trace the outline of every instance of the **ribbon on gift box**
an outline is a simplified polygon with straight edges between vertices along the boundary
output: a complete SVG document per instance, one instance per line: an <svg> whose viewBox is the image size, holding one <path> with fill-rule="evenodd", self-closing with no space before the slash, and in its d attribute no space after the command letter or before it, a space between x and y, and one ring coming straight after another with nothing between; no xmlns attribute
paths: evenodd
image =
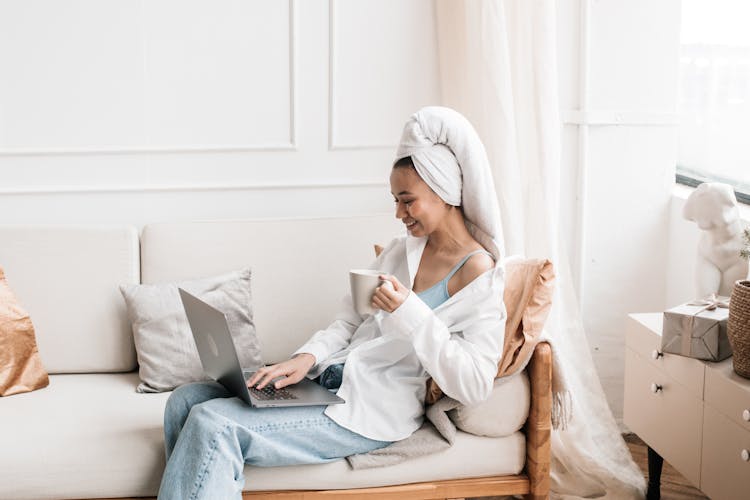
<svg viewBox="0 0 750 500"><path fill-rule="evenodd" d="M701 313L707 310L713 311L718 308L729 308L729 299L725 300L721 300L714 292L704 299L698 299L687 304L691 306L704 306L692 315L682 317L682 329L683 333L681 341L682 354L687 355L691 352L691 347L692 335L695 318Z"/></svg>

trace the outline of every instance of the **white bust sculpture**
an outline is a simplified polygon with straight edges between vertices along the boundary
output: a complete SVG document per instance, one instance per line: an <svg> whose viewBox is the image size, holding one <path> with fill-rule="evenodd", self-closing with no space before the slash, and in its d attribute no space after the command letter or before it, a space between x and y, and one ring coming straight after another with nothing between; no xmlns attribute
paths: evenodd
<svg viewBox="0 0 750 500"><path fill-rule="evenodd" d="M699 185L688 198L684 207L683 216L686 220L694 221L703 232L699 240L696 270L697 298L703 298L713 293L723 296L730 296L735 281L746 278L748 274L748 262L739 256L743 246L742 235L743 229L738 206L732 186L722 183L704 183Z"/></svg>

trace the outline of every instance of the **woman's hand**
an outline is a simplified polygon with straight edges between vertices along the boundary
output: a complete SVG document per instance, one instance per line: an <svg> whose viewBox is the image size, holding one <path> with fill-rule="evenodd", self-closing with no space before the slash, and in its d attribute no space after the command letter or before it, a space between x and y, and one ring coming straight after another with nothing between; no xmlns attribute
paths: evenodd
<svg viewBox="0 0 750 500"><path fill-rule="evenodd" d="M285 377L274 382L274 387L278 389L295 384L302 380L316 362L315 356L308 353L301 353L284 362L260 368L247 382L247 387L252 387L256 385L258 389L262 389L274 379L278 377Z"/></svg>
<svg viewBox="0 0 750 500"><path fill-rule="evenodd" d="M390 313L396 310L408 297L410 290L398 281L398 279L391 275L380 275L379 279L387 281L376 289L372 299L372 306L383 310Z"/></svg>

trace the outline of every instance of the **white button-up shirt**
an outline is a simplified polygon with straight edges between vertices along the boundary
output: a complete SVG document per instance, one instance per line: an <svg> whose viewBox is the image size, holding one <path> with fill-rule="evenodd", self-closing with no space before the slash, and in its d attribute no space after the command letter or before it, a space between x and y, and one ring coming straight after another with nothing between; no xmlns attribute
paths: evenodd
<svg viewBox="0 0 750 500"><path fill-rule="evenodd" d="M489 397L503 348L506 313L503 301L504 271L502 263L498 261L493 269L487 271L460 290L433 311L414 292L392 313L379 310L373 315L360 316L354 309L350 295L345 298L345 306L329 327L316 333L296 353L309 353L315 355L316 363L308 374L309 379L317 377L330 365L345 362L341 387L336 393L347 402L327 407L325 413L341 426L371 439L386 441L396 441L408 437L422 425L427 379L431 376L446 394L464 404L474 404ZM393 275L408 288L412 286L427 239L403 236L393 240L370 267Z"/></svg>

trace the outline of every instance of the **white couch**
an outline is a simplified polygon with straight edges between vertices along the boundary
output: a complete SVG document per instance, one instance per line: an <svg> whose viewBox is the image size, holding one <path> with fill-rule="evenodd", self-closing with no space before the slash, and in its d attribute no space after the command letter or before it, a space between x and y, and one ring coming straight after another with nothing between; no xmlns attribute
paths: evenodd
<svg viewBox="0 0 750 500"><path fill-rule="evenodd" d="M156 495L164 463L162 428L163 409L169 393L143 394L134 392L138 382L136 353L118 284L170 282L213 275L250 266L253 270L253 308L264 359L268 363L283 360L318 328L328 325L348 288L347 269L367 265L373 260L373 243L385 243L402 229L392 216L155 224L146 226L139 236L136 227L28 226L0 226L0 262L11 286L32 317L42 360L51 375L48 388L0 399L0 499L49 499L146 497ZM423 498L435 498L436 491L456 491L467 496L503 491L545 495L543 483L548 479L549 448L542 442L528 448L523 431L503 438L486 438L459 432L455 445L448 450L391 467L352 471L344 459L329 464L262 469L245 466L246 491L350 489L425 482ZM484 488L460 490L461 481L451 483L455 489L430 489L436 481L508 475L515 489L488 489L490 484L505 484L504 478L484 481ZM530 479L523 472L530 459L541 472ZM421 487L413 488L392 498L408 497ZM544 416L533 427L545 429ZM546 440L543 433L533 440Z"/></svg>

